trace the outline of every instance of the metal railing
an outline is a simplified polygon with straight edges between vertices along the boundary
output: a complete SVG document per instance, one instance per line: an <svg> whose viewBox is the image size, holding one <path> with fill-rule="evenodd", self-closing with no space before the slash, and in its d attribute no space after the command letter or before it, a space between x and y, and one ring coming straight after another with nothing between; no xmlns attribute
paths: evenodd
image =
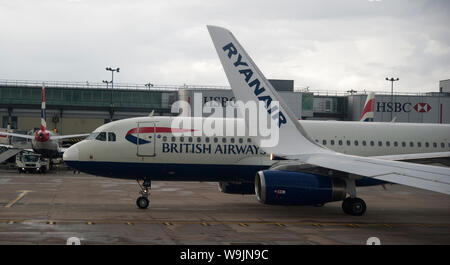
<svg viewBox="0 0 450 265"><path fill-rule="evenodd" d="M91 89L111 89L111 85L100 82L88 82L90 81L82 82L60 81L50 81L28 80L16 80L0 79L0 86L9 87L40 87L44 83L46 87L64 88ZM201 90L208 89L230 89L230 87L222 86L194 85L166 85L154 84L150 87L146 86L147 84L114 83L114 90L118 89L127 90L140 90L173 91L177 91L181 89Z"/></svg>
<svg viewBox="0 0 450 265"><path fill-rule="evenodd" d="M91 82L87 81L83 82L59 81L20 80L0 79L0 86L9 87L41 87L44 82L46 87L87 89L111 89L110 85L100 82ZM152 84L149 88L148 84L114 83L114 89L129 90L177 91L182 89L195 90L229 90L232 88L228 86L202 85L170 85ZM347 96L352 94L348 92L339 90L310 90L303 87L296 87L293 92L307 92L312 93L316 96ZM394 95L428 96L440 92L394 92ZM390 95L390 91L372 91L377 95ZM371 91L359 90L361 91L354 91L353 95L364 95Z"/></svg>

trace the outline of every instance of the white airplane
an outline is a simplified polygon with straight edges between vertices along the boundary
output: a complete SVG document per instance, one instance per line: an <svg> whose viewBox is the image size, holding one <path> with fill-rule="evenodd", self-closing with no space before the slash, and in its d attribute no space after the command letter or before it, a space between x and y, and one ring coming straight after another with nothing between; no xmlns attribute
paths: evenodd
<svg viewBox="0 0 450 265"><path fill-rule="evenodd" d="M373 122L374 120L374 112L375 98L375 94L372 92L370 92L367 96L363 110L360 120L360 121L365 122Z"/></svg>
<svg viewBox="0 0 450 265"><path fill-rule="evenodd" d="M60 135L57 135L53 132L46 129L46 114L45 91L45 86L43 83L41 93L41 123L40 130L36 131L35 135L18 134L16 133L0 132L0 136L9 137L15 137L24 138L32 141L31 145L34 152L40 154L46 158L54 158L61 157L65 149L59 146L59 141L63 139L68 139L72 138L85 137L89 135L89 134Z"/></svg>
<svg viewBox="0 0 450 265"><path fill-rule="evenodd" d="M221 191L228 193L256 194L258 201L269 204L321 205L334 201L343 201L342 208L346 214L361 215L367 210L364 201L356 196L356 187L392 183L397 183L450 194L450 168L394 161L401 160L420 162L431 159L448 159L450 155L450 126L438 124L367 123L357 122L297 120L237 41L229 31L218 27L207 26L234 93L238 99L246 101L257 101L258 97L254 93L258 91L271 98L280 101L279 117L284 114L283 119L277 119L280 125L280 141L277 146L269 148L259 148L260 137L208 136L179 136L174 133L191 133L193 128L172 128L171 123L177 117L139 117L111 122L96 129L89 137L67 149L62 158L69 166L83 172L106 177L136 179L141 187L141 195L136 202L140 209L148 208L151 181L218 181ZM247 80L238 70L243 66L253 76ZM183 117L192 122L203 122L204 118ZM235 119L238 126L245 126L243 119ZM257 90L247 84L249 79L253 80ZM236 63L238 58L246 65Z"/></svg>

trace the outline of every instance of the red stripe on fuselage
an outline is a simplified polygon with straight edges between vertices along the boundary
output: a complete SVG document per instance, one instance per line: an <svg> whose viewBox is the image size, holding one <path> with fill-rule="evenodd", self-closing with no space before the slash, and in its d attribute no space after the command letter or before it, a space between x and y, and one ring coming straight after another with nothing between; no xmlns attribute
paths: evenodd
<svg viewBox="0 0 450 265"><path fill-rule="evenodd" d="M196 130L192 129L184 129L165 127L139 127L139 131L138 132L138 128L134 128L128 131L126 135L132 134L135 133L155 133L153 132L160 133L175 133L192 132Z"/></svg>

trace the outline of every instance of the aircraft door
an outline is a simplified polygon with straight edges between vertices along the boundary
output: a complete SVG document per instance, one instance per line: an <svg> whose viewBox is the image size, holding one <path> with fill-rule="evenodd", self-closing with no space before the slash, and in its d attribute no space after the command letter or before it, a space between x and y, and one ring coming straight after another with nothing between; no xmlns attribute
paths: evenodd
<svg viewBox="0 0 450 265"><path fill-rule="evenodd" d="M151 157L156 155L155 152L156 138L155 136L156 126L155 122L138 122L137 125L137 156L147 157L149 156Z"/></svg>

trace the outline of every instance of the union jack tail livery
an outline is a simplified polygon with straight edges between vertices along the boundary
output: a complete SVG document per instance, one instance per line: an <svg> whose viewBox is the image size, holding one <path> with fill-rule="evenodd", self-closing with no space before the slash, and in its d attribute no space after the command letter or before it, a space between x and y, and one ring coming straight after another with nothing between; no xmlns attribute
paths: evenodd
<svg viewBox="0 0 450 265"><path fill-rule="evenodd" d="M46 84L42 83L42 95L41 100L42 98L41 109L41 130L44 131L46 130L47 126L47 124L45 116L45 85Z"/></svg>
<svg viewBox="0 0 450 265"><path fill-rule="evenodd" d="M372 92L370 92L367 97L363 110L360 120L360 121L365 122L373 122L374 120L374 100L375 94Z"/></svg>

